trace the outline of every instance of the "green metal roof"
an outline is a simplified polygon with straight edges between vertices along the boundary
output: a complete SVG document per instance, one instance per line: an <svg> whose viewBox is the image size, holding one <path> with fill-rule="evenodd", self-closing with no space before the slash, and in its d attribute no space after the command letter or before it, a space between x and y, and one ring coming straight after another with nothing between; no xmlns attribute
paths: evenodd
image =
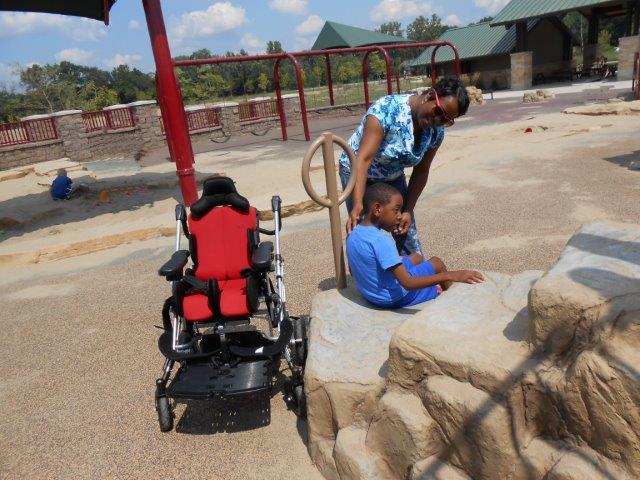
<svg viewBox="0 0 640 480"><path fill-rule="evenodd" d="M570 11L587 9L598 6L603 6L621 4L627 3L620 0L513 0L503 8L491 22L491 26L511 24L518 21L529 20L546 16L553 16L563 14Z"/></svg>
<svg viewBox="0 0 640 480"><path fill-rule="evenodd" d="M317 50L347 47L356 47L369 45L397 43L408 41L402 37L389 35L360 28L350 26L330 21L326 21L311 50Z"/></svg>
<svg viewBox="0 0 640 480"><path fill-rule="evenodd" d="M503 26L491 27L489 21L478 24L446 30L438 40L447 40L453 43L458 49L461 61L479 57L511 53L516 44L516 36L515 27L507 28ZM442 62L453 61L455 57L451 48L445 46L438 49L436 56L436 62ZM432 48L427 48L415 59L411 62L411 66L430 64ZM536 22L530 22L529 30Z"/></svg>

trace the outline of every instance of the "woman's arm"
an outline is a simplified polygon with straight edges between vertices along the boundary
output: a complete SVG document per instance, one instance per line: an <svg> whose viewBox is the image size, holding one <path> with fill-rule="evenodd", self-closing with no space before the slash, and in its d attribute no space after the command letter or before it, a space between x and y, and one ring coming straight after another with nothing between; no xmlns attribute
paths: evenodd
<svg viewBox="0 0 640 480"><path fill-rule="evenodd" d="M352 194L353 207L346 225L346 230L349 234L357 224L363 208L362 201L366 187L367 173L384 137L384 131L378 119L373 115L369 115L366 120L362 139L356 156L360 161L357 169L350 174L356 174L356 182Z"/></svg>
<svg viewBox="0 0 640 480"><path fill-rule="evenodd" d="M396 234L405 234L408 230L411 224L411 214L414 209L418 199L425 187L427 182L431 164L439 147L436 147L427 151L420 162L414 167L409 181L408 188L407 201L403 208L403 212L402 217L397 229L393 232Z"/></svg>

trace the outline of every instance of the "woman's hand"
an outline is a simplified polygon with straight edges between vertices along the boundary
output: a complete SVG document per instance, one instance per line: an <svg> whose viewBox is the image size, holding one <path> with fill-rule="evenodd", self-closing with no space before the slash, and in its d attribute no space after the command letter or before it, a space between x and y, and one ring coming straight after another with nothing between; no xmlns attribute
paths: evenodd
<svg viewBox="0 0 640 480"><path fill-rule="evenodd" d="M460 270L458 271L452 271L448 272L450 277L450 281L456 282L474 284L480 283L484 281L484 277L481 273L477 271L467 270Z"/></svg>
<svg viewBox="0 0 640 480"><path fill-rule="evenodd" d="M346 234L350 234L351 232L356 226L359 222L361 214L362 214L363 206L362 204L354 204L348 219L346 223Z"/></svg>
<svg viewBox="0 0 640 480"><path fill-rule="evenodd" d="M407 233L410 226L412 222L411 214L407 212L403 212L399 221L393 233L396 235L403 235Z"/></svg>

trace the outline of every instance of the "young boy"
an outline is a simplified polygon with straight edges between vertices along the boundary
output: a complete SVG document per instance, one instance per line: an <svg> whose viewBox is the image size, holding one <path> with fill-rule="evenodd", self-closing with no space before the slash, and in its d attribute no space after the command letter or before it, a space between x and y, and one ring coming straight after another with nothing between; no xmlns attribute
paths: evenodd
<svg viewBox="0 0 640 480"><path fill-rule="evenodd" d="M70 199L75 190L72 180L67 176L67 172L64 168L60 168L57 172L57 176L52 183L50 190L51 197L55 200L59 200Z"/></svg>
<svg viewBox="0 0 640 480"><path fill-rule="evenodd" d="M387 183L375 183L366 189L363 199L363 207L364 217L347 238L346 249L350 268L357 287L365 299L377 306L385 308L398 308L413 305L435 299L439 293L439 287L443 290L449 288L452 282L479 283L485 279L480 272L468 270L448 271L442 261L435 256L426 261L421 255L414 253L409 256L400 256L391 237L380 230L391 232L396 228L401 218L403 198L397 189Z"/></svg>

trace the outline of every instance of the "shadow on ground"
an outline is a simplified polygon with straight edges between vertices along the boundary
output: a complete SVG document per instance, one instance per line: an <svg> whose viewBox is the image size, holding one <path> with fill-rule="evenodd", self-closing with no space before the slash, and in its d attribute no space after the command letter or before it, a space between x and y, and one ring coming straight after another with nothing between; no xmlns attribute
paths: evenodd
<svg viewBox="0 0 640 480"><path fill-rule="evenodd" d="M5 223L4 232L0 232L0 240L4 240L37 230L53 227L57 225L82 221L106 214L124 211L133 211L170 198L177 203L182 201L178 179L175 172L159 173L147 172L132 175L123 175L94 181L88 176L74 178L74 183L85 185L82 194L70 200L54 201L46 188L41 192L16 197L0 202L0 211ZM106 204L100 202L101 191L108 191L109 200ZM199 184L210 175L197 175L196 179ZM173 225L173 218L167 216L167 226Z"/></svg>

